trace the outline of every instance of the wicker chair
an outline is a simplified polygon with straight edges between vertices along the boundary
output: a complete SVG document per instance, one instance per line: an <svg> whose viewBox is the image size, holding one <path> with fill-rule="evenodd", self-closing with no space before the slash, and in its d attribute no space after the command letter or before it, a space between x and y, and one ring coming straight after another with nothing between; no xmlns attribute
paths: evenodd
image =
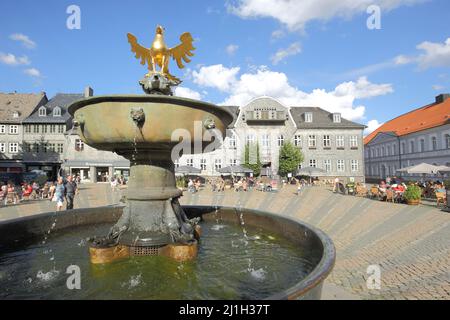
<svg viewBox="0 0 450 320"><path fill-rule="evenodd" d="M442 205L445 206L446 202L446 193L442 192L436 192L435 195L436 195L437 203L437 207L439 207L439 205L442 201Z"/></svg>
<svg viewBox="0 0 450 320"><path fill-rule="evenodd" d="M395 194L392 190L388 189L387 191L386 189L386 196L385 201L387 202L391 201L393 204L395 201Z"/></svg>
<svg viewBox="0 0 450 320"><path fill-rule="evenodd" d="M377 186L372 186L370 190L371 197L374 198L379 199L380 197L380 193Z"/></svg>

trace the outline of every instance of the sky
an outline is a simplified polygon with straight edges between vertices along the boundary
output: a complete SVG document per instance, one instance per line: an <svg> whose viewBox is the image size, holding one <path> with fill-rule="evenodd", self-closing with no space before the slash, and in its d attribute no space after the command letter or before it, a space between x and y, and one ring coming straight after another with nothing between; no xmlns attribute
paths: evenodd
<svg viewBox="0 0 450 320"><path fill-rule="evenodd" d="M126 34L132 32L143 46L150 47L158 24L165 28L165 41L170 48L179 45L182 32L190 32L194 40L195 54L181 71L172 60L170 72L184 81L175 91L176 95L199 99L221 105L244 105L253 99L263 95L271 96L288 106L317 106L332 112L340 112L345 118L368 126L366 134L381 124L403 113L433 102L436 95L450 92L450 0L219 0L125 1L5 0L0 2L0 92L36 93L44 90L49 98L58 93L82 93L85 86L92 86L96 95L113 94L142 94L138 82L147 71L131 53Z"/></svg>

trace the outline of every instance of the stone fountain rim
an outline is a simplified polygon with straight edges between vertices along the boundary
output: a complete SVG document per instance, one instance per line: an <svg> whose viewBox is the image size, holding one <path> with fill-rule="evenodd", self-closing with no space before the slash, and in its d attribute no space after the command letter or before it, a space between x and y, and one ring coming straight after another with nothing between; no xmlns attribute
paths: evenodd
<svg viewBox="0 0 450 320"><path fill-rule="evenodd" d="M336 252L335 247L330 237L321 230L313 226L298 219L260 210L242 208L243 211L259 216L264 216L280 220L286 223L293 223L301 226L307 229L315 235L321 243L323 248L322 252L322 256L320 260L306 277L292 286L263 299L266 300L276 300L295 299L304 295L323 284L323 282L331 272L335 264ZM88 217L103 211L108 211L108 215L104 215L110 218L116 214L120 217L121 213L113 211L121 210L125 206L120 204L90 208L85 208L56 212L47 212L29 216L0 221L0 230L6 227L22 223L28 223L29 238L33 238L33 232L35 232L34 236L40 235L41 224L45 222L45 219L53 219L57 216L61 218L66 217L71 224L65 226L60 229L56 227L55 231L61 231L65 229L83 226L84 225L93 225L106 222L104 218L102 221L89 221ZM209 214L216 209L233 210L237 210L237 207L203 205L183 205L183 208L204 210ZM76 224L77 219L83 223ZM0 232L0 241L3 235Z"/></svg>
<svg viewBox="0 0 450 320"><path fill-rule="evenodd" d="M232 113L227 109L221 106L219 106L206 102L182 97L161 95L103 95L80 99L74 102L68 107L68 112L72 117L78 109L85 107L85 106L103 102L148 102L165 103L198 109L215 114L216 112L221 116L228 116L229 118L227 122L231 123L234 118Z"/></svg>

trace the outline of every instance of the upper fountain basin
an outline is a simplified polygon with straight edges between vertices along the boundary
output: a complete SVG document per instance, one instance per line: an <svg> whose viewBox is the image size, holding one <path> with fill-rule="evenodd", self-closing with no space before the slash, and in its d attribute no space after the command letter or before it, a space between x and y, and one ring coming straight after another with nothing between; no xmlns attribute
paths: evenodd
<svg viewBox="0 0 450 320"><path fill-rule="evenodd" d="M181 136L190 138L192 145L196 143L204 146L211 142L204 132L213 127L225 137L226 129L233 120L232 114L224 108L205 102L184 98L160 95L112 95L110 96L98 96L79 100L70 105L68 109L74 120L74 125L79 127L78 133L83 141L94 148L110 151L117 151L123 149L128 149L136 141L136 147L157 150L169 150L181 140Z"/></svg>

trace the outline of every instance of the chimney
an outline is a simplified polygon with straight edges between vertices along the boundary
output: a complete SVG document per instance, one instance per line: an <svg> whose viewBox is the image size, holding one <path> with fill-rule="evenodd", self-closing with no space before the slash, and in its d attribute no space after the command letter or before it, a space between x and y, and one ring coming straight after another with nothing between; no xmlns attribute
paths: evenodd
<svg viewBox="0 0 450 320"><path fill-rule="evenodd" d="M85 87L84 93L84 97L87 98L92 97L94 92L93 93L93 89L91 87L87 86L88 87Z"/></svg>
<svg viewBox="0 0 450 320"><path fill-rule="evenodd" d="M446 99L450 98L450 94L446 93L447 94L441 94L435 97L437 98L435 98L436 104L443 103Z"/></svg>

